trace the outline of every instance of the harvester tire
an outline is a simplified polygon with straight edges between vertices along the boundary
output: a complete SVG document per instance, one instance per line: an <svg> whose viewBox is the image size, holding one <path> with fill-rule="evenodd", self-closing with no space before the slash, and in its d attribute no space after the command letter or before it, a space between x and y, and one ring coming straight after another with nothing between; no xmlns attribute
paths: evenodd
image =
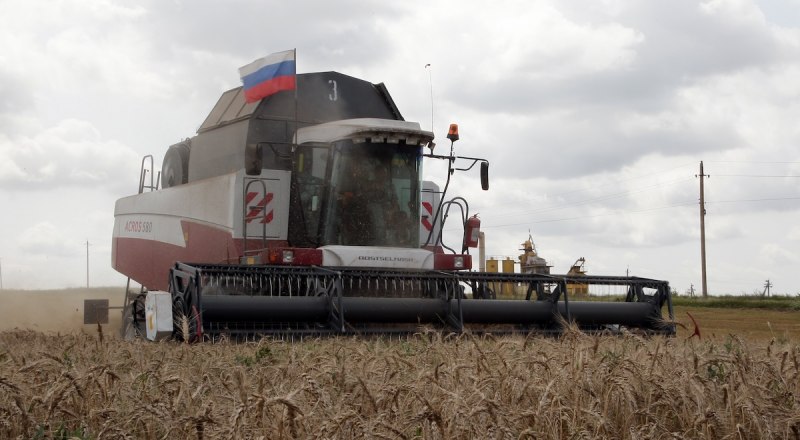
<svg viewBox="0 0 800 440"><path fill-rule="evenodd" d="M145 294L139 294L128 303L122 310L122 320L120 332L121 337L125 340L133 340L139 338L144 338L146 334L145 319Z"/></svg>
<svg viewBox="0 0 800 440"><path fill-rule="evenodd" d="M165 155L162 166L162 188L168 188L179 185L184 184L188 182L188 169L190 150L190 143L186 141L170 146Z"/></svg>
<svg viewBox="0 0 800 440"><path fill-rule="evenodd" d="M134 326L133 305L132 303L123 307L121 320L120 335L122 339L126 341L130 341L134 340L138 337L137 332Z"/></svg>

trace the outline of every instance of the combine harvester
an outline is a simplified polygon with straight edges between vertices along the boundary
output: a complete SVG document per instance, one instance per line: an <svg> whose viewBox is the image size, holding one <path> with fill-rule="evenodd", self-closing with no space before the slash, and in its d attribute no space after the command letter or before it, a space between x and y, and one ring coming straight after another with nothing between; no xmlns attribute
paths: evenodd
<svg viewBox="0 0 800 440"><path fill-rule="evenodd" d="M247 337L260 334L293 335L412 333L428 327L455 332L559 332L568 321L587 331L639 329L649 333L674 334L675 326L662 318L662 307L667 304L670 321L673 316L668 282L631 277L582 276L578 280L566 275L475 272L469 249L477 247L480 224L462 197L445 199L452 173L479 168L483 190L488 189L488 160L453 155L453 144L458 138L457 125L450 126L450 155L434 155L434 134L404 120L383 84L375 84L334 72L297 74L295 91L282 91L254 103L246 103L242 87L224 92L194 137L170 146L155 180L152 155L143 160L138 193L116 202L112 257L113 268L144 286L140 295L126 300L124 315L134 333L154 340L168 336L191 341L224 336ZM572 282L616 287L627 294L624 302L570 301L565 287ZM448 172L444 189L421 178L423 161L446 161ZM497 300L490 287L498 282L526 286L526 300ZM452 249L442 241L443 219L458 217L464 240Z"/></svg>

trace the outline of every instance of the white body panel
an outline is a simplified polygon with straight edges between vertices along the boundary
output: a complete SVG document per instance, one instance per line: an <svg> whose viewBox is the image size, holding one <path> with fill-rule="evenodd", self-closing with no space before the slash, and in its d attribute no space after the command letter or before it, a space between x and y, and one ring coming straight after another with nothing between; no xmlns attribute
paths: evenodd
<svg viewBox="0 0 800 440"><path fill-rule="evenodd" d="M173 331L172 298L170 292L156 291L151 291L146 294L145 303L146 333L147 340L156 341L169 337Z"/></svg>
<svg viewBox="0 0 800 440"><path fill-rule="evenodd" d="M433 219L441 199L441 192L438 185L430 181L423 181L420 197L420 221L419 228L420 246L425 246L432 229L431 240L426 244L432 246L442 244L436 241L441 229L441 222ZM438 217L441 218L441 212Z"/></svg>
<svg viewBox="0 0 800 440"><path fill-rule="evenodd" d="M261 237L263 233L268 239L286 239L288 229L290 172L265 169L259 177L247 176L241 171L156 191L139 194L119 199L115 207L115 218L114 237L145 239L185 247L188 239L184 234L181 221L189 221L229 231L234 237L242 238L243 216L251 214L246 228L248 237ZM246 213L243 209L244 200L249 200ZM255 181L246 188L249 195L245 195L245 184Z"/></svg>
<svg viewBox="0 0 800 440"><path fill-rule="evenodd" d="M321 247L323 254L323 266L358 267L405 269L434 269L434 256L432 252L422 249L407 249L382 247L329 245Z"/></svg>
<svg viewBox="0 0 800 440"><path fill-rule="evenodd" d="M236 199L237 203L234 208L236 214L235 237L243 237L242 226L243 211L246 218L246 236L252 238L262 238L277 240L286 240L288 235L289 204L290 190L290 172L277 170L262 170L261 177L245 176L241 188L241 192ZM246 211L242 210L242 199L247 202ZM238 174L243 175L243 171Z"/></svg>

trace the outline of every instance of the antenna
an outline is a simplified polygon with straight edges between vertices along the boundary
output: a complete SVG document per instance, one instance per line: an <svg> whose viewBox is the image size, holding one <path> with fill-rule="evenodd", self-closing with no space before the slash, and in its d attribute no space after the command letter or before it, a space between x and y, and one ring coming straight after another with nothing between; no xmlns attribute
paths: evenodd
<svg viewBox="0 0 800 440"><path fill-rule="evenodd" d="M428 71L429 77L430 92L431 106L431 132L435 131L434 130L434 100L433 96L432 75L432 68L430 63L425 65L425 69Z"/></svg>

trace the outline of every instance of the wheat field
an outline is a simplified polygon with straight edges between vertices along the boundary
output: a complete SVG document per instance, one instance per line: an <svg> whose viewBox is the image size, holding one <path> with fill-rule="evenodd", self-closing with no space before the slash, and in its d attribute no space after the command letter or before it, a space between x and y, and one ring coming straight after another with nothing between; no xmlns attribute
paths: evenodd
<svg viewBox="0 0 800 440"><path fill-rule="evenodd" d="M796 439L800 437L800 345L791 340L747 341L734 337L711 341L681 338L593 337L570 331L560 338L424 334L400 339L325 338L291 342L266 339L255 342L198 344L126 342L92 333L52 334L20 330L0 332L0 438L260 439L323 438L459 439L464 438L607 438L626 439L677 438Z"/></svg>

